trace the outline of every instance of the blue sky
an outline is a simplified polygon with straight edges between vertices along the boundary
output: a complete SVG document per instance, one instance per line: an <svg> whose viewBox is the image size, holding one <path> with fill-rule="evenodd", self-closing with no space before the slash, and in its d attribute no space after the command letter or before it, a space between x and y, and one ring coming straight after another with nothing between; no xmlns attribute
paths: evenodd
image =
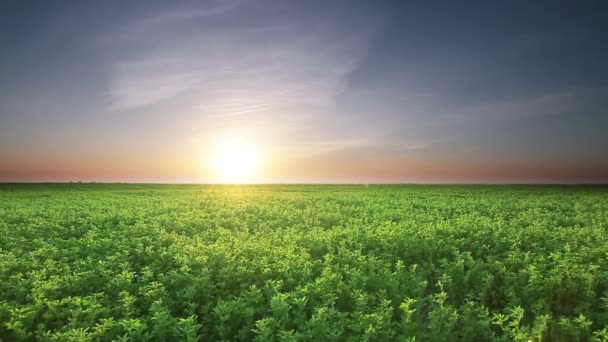
<svg viewBox="0 0 608 342"><path fill-rule="evenodd" d="M116 181L205 182L212 178L201 165L208 147L223 134L237 134L256 144L265 155L265 165L257 181L270 182L608 182L608 112L608 50L605 41L607 6L601 1L508 1L448 2L418 1L253 1L229 0L188 2L44 2L10 1L0 4L0 180L55 181L73 180Z"/></svg>

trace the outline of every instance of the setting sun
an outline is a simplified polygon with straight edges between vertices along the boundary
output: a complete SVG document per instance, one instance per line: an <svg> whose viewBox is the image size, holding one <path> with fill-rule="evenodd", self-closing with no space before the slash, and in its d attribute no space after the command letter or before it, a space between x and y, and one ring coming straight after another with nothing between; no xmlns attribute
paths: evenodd
<svg viewBox="0 0 608 342"><path fill-rule="evenodd" d="M260 154L256 146L249 141L235 137L228 137L221 140L213 149L210 156L209 165L220 182L251 182L259 168L261 163L261 159Z"/></svg>

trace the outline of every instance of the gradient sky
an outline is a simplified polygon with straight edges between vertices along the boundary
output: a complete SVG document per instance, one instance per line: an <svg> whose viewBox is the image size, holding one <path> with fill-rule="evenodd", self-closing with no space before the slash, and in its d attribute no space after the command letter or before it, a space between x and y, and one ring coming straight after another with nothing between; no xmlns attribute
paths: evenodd
<svg viewBox="0 0 608 342"><path fill-rule="evenodd" d="M265 161L257 182L608 182L608 6L605 1L284 1L225 1L164 1L1 1L0 6L0 181L210 182L214 180L203 164L209 147L224 134L239 134L260 147Z"/></svg>

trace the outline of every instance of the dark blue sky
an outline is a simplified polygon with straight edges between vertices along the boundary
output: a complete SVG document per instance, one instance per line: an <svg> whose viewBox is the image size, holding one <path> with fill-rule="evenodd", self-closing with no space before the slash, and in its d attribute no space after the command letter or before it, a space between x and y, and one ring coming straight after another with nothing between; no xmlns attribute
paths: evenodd
<svg viewBox="0 0 608 342"><path fill-rule="evenodd" d="M608 5L602 1L249 1L231 0L187 2L69 2L3 1L0 6L0 180L65 180L199 182L214 181L202 162L214 142L227 134L237 135L261 149L265 163L255 181L370 182L608 182L608 43Z"/></svg>

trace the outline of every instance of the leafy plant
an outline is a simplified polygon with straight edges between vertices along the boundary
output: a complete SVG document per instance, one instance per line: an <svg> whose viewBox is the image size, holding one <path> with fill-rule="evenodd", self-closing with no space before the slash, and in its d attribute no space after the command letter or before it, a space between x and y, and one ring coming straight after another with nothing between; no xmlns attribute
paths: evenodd
<svg viewBox="0 0 608 342"><path fill-rule="evenodd" d="M608 189L598 186L401 186L397 185L345 186L233 186L82 184L0 185L0 341L172 341L244 340L272 341L608 341Z"/></svg>

